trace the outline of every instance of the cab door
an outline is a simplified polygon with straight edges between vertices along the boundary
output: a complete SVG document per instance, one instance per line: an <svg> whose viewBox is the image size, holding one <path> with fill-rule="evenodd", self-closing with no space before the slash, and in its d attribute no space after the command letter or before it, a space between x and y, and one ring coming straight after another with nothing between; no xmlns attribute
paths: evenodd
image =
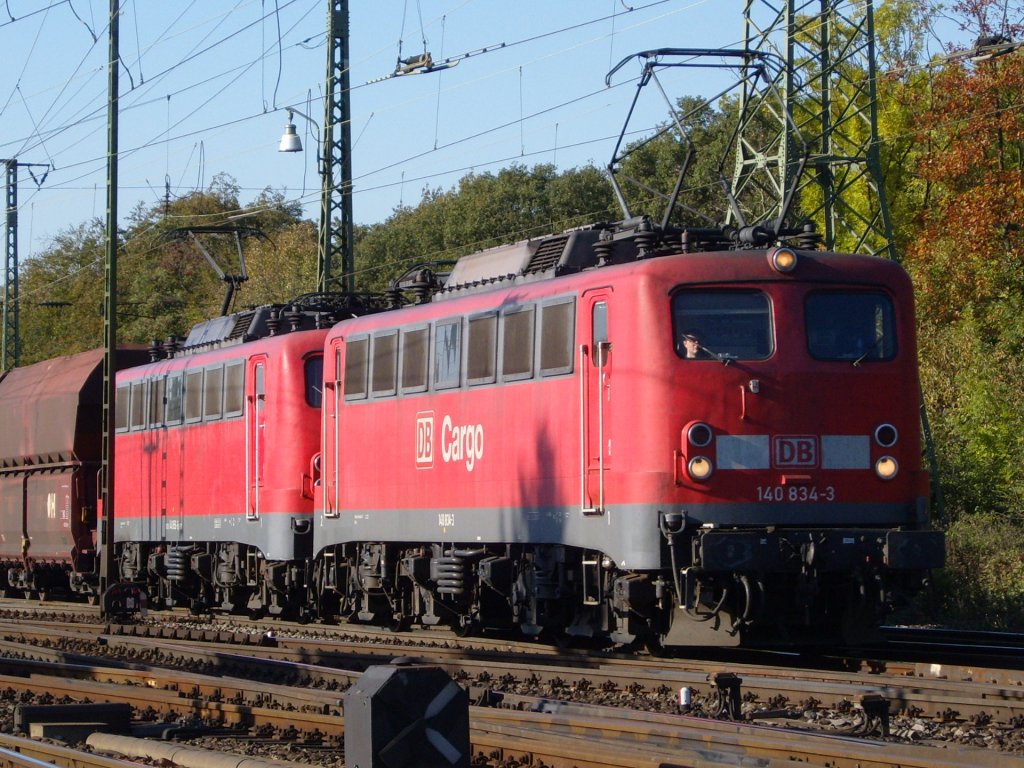
<svg viewBox="0 0 1024 768"><path fill-rule="evenodd" d="M246 497L246 515L248 520L258 520L261 510L261 497L264 484L266 457L266 375L267 359L264 354L249 359L247 363L246 390L246 480L247 484Z"/></svg>
<svg viewBox="0 0 1024 768"><path fill-rule="evenodd" d="M610 429L612 366L612 344L610 336L609 311L610 292L606 288L583 295L583 331L580 353L582 416L582 490L581 507L584 515L604 515L607 506L606 481L612 459L612 437Z"/></svg>
<svg viewBox="0 0 1024 768"><path fill-rule="evenodd" d="M331 341L330 359L324 366L333 371L333 376L324 375L327 382L327 390L330 394L325 398L323 412L324 425L323 429L322 450L325 452L323 466L327 476L324 484L324 513L326 517L338 517L338 495L340 471L340 456L341 452L339 422L344 395L343 376L343 339L339 338Z"/></svg>

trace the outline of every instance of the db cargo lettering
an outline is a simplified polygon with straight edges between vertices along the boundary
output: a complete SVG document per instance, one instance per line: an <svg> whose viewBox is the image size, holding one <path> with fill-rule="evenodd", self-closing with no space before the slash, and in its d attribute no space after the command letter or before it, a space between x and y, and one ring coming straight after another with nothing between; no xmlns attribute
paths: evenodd
<svg viewBox="0 0 1024 768"><path fill-rule="evenodd" d="M483 458L484 448L484 431L482 425L455 425L450 416L446 415L443 420L440 436L441 454L442 460L447 463L464 461L468 471L473 471L476 462Z"/></svg>

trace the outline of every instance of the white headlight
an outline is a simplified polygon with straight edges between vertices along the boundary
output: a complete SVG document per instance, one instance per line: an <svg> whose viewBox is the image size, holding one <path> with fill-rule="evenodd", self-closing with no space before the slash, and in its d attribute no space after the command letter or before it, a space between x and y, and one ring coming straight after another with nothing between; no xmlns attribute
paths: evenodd
<svg viewBox="0 0 1024 768"><path fill-rule="evenodd" d="M691 477L697 481L704 481L708 479L713 472L713 464L709 458L702 456L697 456L689 460L688 466L688 470Z"/></svg>
<svg viewBox="0 0 1024 768"><path fill-rule="evenodd" d="M797 254L792 249L781 247L769 252L769 263L775 271L782 273L788 273L793 271L797 264Z"/></svg>
<svg viewBox="0 0 1024 768"><path fill-rule="evenodd" d="M883 480L892 480L898 473L898 463L895 458L888 456L882 456L875 463L875 470L878 477Z"/></svg>
<svg viewBox="0 0 1024 768"><path fill-rule="evenodd" d="M895 426L886 423L878 426L875 431L874 435L876 443L885 448L891 448L898 441L898 432Z"/></svg>

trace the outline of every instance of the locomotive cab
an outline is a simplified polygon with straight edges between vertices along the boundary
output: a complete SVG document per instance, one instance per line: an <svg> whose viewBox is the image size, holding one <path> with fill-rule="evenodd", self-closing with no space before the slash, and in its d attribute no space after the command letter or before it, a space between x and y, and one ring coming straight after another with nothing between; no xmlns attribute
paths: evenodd
<svg viewBox="0 0 1024 768"><path fill-rule="evenodd" d="M759 280L679 285L670 295L675 360L670 362L679 395L665 405L674 418L678 506L661 525L673 561L674 589L680 599L664 642L683 645L711 625L761 645L805 642L810 628L830 628L827 639L862 640L899 598L915 590L927 569L942 565L942 535L927 530L928 480L922 468L912 302L909 283L896 265L863 257L814 254L779 249L767 252L770 268ZM784 271L773 260L781 250L786 258Z"/></svg>

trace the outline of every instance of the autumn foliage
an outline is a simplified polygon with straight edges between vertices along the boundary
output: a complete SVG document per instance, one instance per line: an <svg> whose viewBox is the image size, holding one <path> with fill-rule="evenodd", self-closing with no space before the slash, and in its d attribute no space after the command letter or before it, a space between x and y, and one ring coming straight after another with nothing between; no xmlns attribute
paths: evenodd
<svg viewBox="0 0 1024 768"><path fill-rule="evenodd" d="M967 311L1019 291L1024 282L1019 253L1024 239L1024 181L1021 174L1024 155L1024 56L1010 55L972 65L962 61L949 64L935 73L929 93L921 95L915 139L923 149L917 164L918 178L925 184L926 206L918 223L917 237L907 252L908 265L916 272L921 300L934 321L955 319Z"/></svg>

